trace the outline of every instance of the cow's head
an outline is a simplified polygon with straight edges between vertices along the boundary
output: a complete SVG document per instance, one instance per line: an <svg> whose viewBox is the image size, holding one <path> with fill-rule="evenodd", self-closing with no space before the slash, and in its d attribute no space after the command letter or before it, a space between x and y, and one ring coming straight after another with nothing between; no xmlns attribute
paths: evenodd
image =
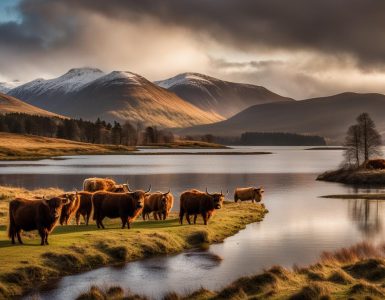
<svg viewBox="0 0 385 300"><path fill-rule="evenodd" d="M254 188L255 198L256 201L259 202L263 199L262 198L264 191L263 187L258 187L260 188Z"/></svg>
<svg viewBox="0 0 385 300"><path fill-rule="evenodd" d="M66 205L71 202L66 194L65 197L56 197L49 199L43 199L42 202L48 209L50 218L54 220L58 219L60 217L63 206L64 205Z"/></svg>
<svg viewBox="0 0 385 300"><path fill-rule="evenodd" d="M169 188L168 192L164 193L161 194L160 205L160 209L161 211L166 212L168 211L168 198L170 191L170 190Z"/></svg>
<svg viewBox="0 0 385 300"><path fill-rule="evenodd" d="M137 191L132 192L130 189L130 192L127 194L132 195L132 196L135 202L136 209L140 209L144 207L144 200L147 194L149 194L151 190L151 185L150 185L148 190L146 191L139 190Z"/></svg>
<svg viewBox="0 0 385 300"><path fill-rule="evenodd" d="M225 196L221 190L221 193L219 193L209 194L206 187L206 194L210 196L212 198L214 207L215 209L219 209L222 208L224 199L225 199ZM228 191L227 192L228 194Z"/></svg>

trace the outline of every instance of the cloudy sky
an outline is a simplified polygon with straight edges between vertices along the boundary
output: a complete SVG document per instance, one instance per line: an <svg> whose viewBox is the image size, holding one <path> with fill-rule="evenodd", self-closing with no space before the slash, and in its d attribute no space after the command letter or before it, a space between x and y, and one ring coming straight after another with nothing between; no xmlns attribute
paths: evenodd
<svg viewBox="0 0 385 300"><path fill-rule="evenodd" d="M281 94L299 99L348 91L385 93L385 1L380 0L173 0L18 0L0 0L0 81L15 80L27 81L39 77L48 78L55 77L74 67L93 66L105 71L126 70L141 74L151 80L159 80L184 72L200 72L224 79L261 85Z"/></svg>

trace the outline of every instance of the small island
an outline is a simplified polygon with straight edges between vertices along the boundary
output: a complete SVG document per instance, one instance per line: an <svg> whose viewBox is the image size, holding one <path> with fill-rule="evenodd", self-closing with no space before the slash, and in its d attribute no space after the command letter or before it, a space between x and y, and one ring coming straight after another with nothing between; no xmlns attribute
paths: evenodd
<svg viewBox="0 0 385 300"><path fill-rule="evenodd" d="M344 146L344 160L339 169L325 172L317 177L317 180L349 184L368 185L376 185L385 184L385 160L380 158L382 154L380 147L382 143L380 134L377 131L374 122L367 113L362 113L357 118L357 123L349 127Z"/></svg>

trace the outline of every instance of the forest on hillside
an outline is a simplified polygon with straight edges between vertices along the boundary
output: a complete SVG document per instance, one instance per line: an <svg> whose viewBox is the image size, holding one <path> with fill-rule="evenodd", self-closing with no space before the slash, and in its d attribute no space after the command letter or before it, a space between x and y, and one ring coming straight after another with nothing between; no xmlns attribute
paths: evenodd
<svg viewBox="0 0 385 300"><path fill-rule="evenodd" d="M0 115L0 132L5 132L21 134L27 134L65 139L89 143L102 144L113 144L130 146L163 143L170 143L174 141L174 137L171 132L160 130L152 126L143 127L140 123L134 125L129 122L122 124L115 122L112 124L99 119L94 122L80 119L67 119L46 117L19 113L9 113L11 114Z"/></svg>

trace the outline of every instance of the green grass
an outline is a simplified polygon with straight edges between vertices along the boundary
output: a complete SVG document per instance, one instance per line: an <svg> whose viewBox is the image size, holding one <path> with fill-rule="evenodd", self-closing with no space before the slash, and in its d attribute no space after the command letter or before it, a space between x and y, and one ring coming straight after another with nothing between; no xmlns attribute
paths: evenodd
<svg viewBox="0 0 385 300"><path fill-rule="evenodd" d="M25 245L12 245L7 236L6 227L4 223L7 218L5 209L10 198L17 193L26 193L30 196L37 192L20 189L11 194L12 187L0 187L5 196L0 201L4 210L0 210L4 214L0 228L0 298L21 295L37 284L42 284L64 275L89 270L105 265L126 262L156 255L174 253L204 244L220 242L229 236L233 235L250 223L262 220L267 211L263 205L248 203L226 203L222 209L218 210L210 221L208 226L204 226L200 218L197 225L179 225L176 213L171 214L170 219L163 221L135 221L130 230L120 228L120 220L106 220L106 230L98 229L93 223L89 226L81 225L57 226L49 238L50 246L40 246L40 240L35 232L23 234ZM36 193L41 194L44 189Z"/></svg>
<svg viewBox="0 0 385 300"><path fill-rule="evenodd" d="M385 250L384 245L376 246L364 243L355 246L334 252L323 253L318 263L304 268L295 267L292 271L279 266L274 266L262 273L240 278L219 291L209 291L203 288L189 295L179 295L171 291L164 299L170 300L187 299L185 300L202 299L294 299L385 299ZM90 290L79 295L78 299L113 299L117 300L128 299L147 299L130 293L125 294L123 287L106 287L102 288L93 286Z"/></svg>

